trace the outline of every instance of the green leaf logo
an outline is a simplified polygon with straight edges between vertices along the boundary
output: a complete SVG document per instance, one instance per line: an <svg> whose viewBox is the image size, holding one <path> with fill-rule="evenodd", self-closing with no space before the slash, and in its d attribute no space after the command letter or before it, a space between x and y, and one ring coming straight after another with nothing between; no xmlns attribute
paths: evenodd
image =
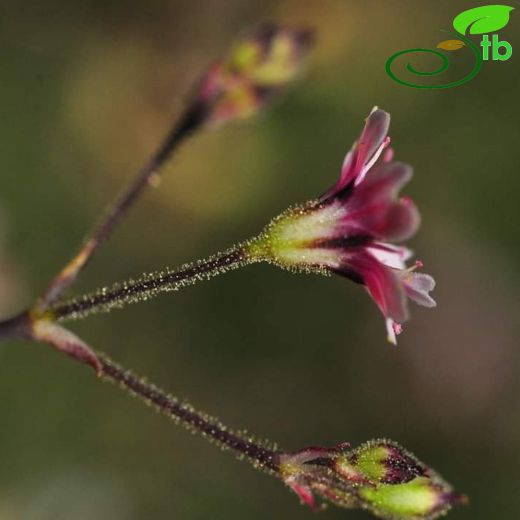
<svg viewBox="0 0 520 520"><path fill-rule="evenodd" d="M482 34L494 32L506 26L509 21L510 13L514 8L510 6L502 5L488 5L467 10L456 16L453 22L454 27L460 34L467 34L469 28L469 34Z"/></svg>

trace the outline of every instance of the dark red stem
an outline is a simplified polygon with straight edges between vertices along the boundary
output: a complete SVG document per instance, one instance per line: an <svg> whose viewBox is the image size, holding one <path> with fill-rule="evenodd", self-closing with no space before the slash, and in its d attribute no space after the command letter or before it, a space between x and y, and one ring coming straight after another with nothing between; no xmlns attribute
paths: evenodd
<svg viewBox="0 0 520 520"><path fill-rule="evenodd" d="M155 386L125 370L112 361L102 355L98 355L101 366L101 377L119 385L144 401L155 406L158 410L176 420L180 421L186 426L212 438L222 447L228 448L245 456L260 468L268 471L277 472L279 468L279 452L267 448L229 430L217 420L206 416L194 410L190 405L182 403L177 399L169 395Z"/></svg>

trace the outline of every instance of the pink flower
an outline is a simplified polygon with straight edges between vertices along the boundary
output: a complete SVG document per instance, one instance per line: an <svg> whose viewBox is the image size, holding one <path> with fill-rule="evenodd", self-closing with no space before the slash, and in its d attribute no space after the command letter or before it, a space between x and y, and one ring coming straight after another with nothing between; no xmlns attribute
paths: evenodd
<svg viewBox="0 0 520 520"><path fill-rule="evenodd" d="M404 322L409 318L408 299L430 308L436 304L429 294L436 284L431 276L414 272L423 265L417 261L411 268L405 265L412 255L410 250L394 243L405 241L415 234L420 223L418 210L409 198L399 198L399 191L411 179L412 170L409 165L392 161L393 153L389 147L390 139L387 135L390 121L389 114L375 107L369 116L359 139L345 157L339 181L319 199L291 209L274 220L251 246L252 253L283 267L307 271L332 272L348 278L364 286L385 317L389 342L395 343Z"/></svg>

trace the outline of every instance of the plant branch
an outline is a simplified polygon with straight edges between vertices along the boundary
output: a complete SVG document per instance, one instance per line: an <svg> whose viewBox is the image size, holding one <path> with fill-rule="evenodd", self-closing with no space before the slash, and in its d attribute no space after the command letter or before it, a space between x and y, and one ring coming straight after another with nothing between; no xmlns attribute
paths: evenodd
<svg viewBox="0 0 520 520"><path fill-rule="evenodd" d="M222 253L217 254L207 259L184 265L176 270L168 270L148 273L135 280L117 283L110 287L100 289L95 292L57 303L49 308L43 315L47 315L48 319L62 321L84 318L94 313L105 313L117 308L121 308L129 304L147 300L164 292L176 291L181 288L238 268L257 261L247 255L245 244L236 246Z"/></svg>
<svg viewBox="0 0 520 520"><path fill-rule="evenodd" d="M281 452L255 440L250 434L232 431L217 419L195 409L190 404L170 395L153 384L125 369L104 355L93 351L86 343L74 334L51 321L41 320L34 321L27 312L13 318L0 322L0 341L9 339L18 338L47 343L78 362L93 367L100 378L115 384L147 404L154 406L157 410L188 429L210 439L221 448L231 450L248 459L257 468L274 474L278 472Z"/></svg>
<svg viewBox="0 0 520 520"><path fill-rule="evenodd" d="M11 318L0 322L0 341L15 338L25 338L30 337L30 320L28 312L24 312Z"/></svg>
<svg viewBox="0 0 520 520"><path fill-rule="evenodd" d="M233 450L251 461L257 468L272 472L277 472L279 465L279 452L264 446L256 442L249 436L231 431L218 420L203 413L196 411L191 405L181 402L176 398L169 395L154 385L124 369L105 356L97 354L101 367L100 375L102 379L112 382L140 399L146 403L155 407L162 413L191 430L210 438L221 448Z"/></svg>
<svg viewBox="0 0 520 520"><path fill-rule="evenodd" d="M41 311L46 310L75 280L100 247L109 237L117 225L136 202L147 186L152 183L158 174L160 169L169 158L180 143L203 124L206 109L203 103L194 101L186 111L181 119L170 131L161 145L156 152L138 174L133 181L108 210L103 218L88 236L80 250L50 282L45 292L38 301L37 308Z"/></svg>

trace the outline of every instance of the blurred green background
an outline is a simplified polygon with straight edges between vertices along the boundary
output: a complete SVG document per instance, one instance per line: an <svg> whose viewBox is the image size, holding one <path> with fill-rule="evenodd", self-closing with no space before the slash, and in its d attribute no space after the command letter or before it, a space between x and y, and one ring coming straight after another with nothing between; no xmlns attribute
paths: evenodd
<svg viewBox="0 0 520 520"><path fill-rule="evenodd" d="M386 344L383 319L360 287L341 279L291 275L266 265L253 266L157 300L72 325L86 340L128 366L235 427L247 429L290 449L386 436L402 443L471 497L471 506L452 511L453 520L519 518L518 466L520 462L519 347L520 176L518 154L519 122L518 12L500 35L513 44L513 58L506 63L487 62L474 81L449 90L414 90L390 81L383 68L388 56L404 48L432 47L444 38L456 13L480 4L467 1L229 0L104 0L3 1L0 6L0 312L6 316L27 306L74 250L103 209L149 155L182 107L186 92L202 70L245 30L266 19L314 25L318 43L308 74L279 104L260 118L198 135L186 143L168 167L161 186L147 194L81 279L77 292L151 270L205 256L259 231L270 218L293 203L315 197L336 181L343 156L359 133L363 120L375 103L393 114L391 134L397 158L413 164L416 176L405 191L415 199L423 215L423 226L411 245L437 280L437 310L415 308L397 349ZM0 519L216 519L315 518L277 481L257 472L93 377L91 372L43 346L17 342L0 345ZM331 508L319 518L369 519L367 513Z"/></svg>

